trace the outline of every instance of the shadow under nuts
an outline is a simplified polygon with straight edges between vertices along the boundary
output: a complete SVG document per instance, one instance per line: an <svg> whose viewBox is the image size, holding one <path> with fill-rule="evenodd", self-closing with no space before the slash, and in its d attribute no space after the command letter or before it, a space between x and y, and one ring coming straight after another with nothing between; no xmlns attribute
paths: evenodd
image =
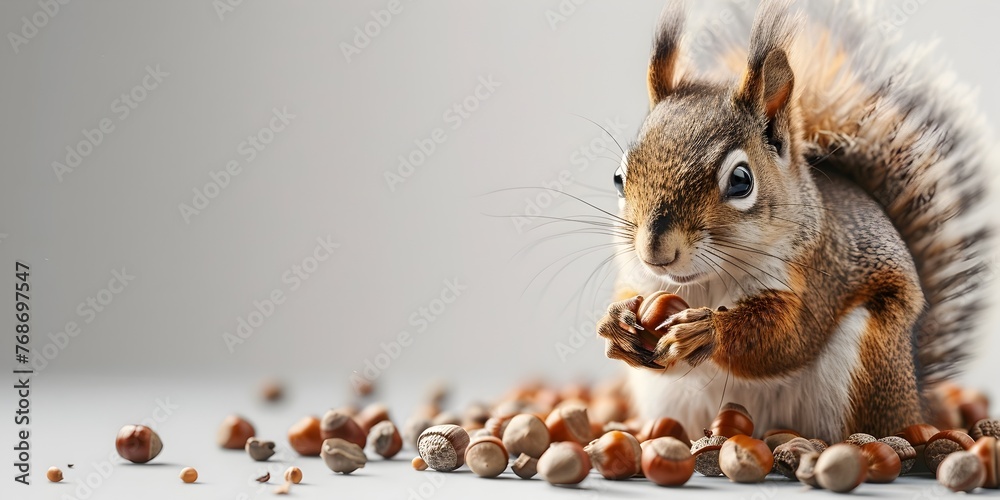
<svg viewBox="0 0 1000 500"><path fill-rule="evenodd" d="M486 478L493 478L499 476L507 467L509 456L507 451L500 440L492 436L488 435L471 441L467 448L465 455L465 462L476 475Z"/></svg>
<svg viewBox="0 0 1000 500"><path fill-rule="evenodd" d="M453 471L464 465L465 453L470 441L467 431L456 425L443 425L433 426L427 429L419 436L417 444L418 453L428 466L436 471L445 472Z"/></svg>
<svg viewBox="0 0 1000 500"><path fill-rule="evenodd" d="M538 460L537 469L539 475L549 483L555 485L573 485L578 484L586 478L591 468L591 463L589 457L580 444L573 441L566 441L552 444Z"/></svg>
<svg viewBox="0 0 1000 500"><path fill-rule="evenodd" d="M630 434L619 431L611 431L590 443L584 448L588 455L593 466L606 479L618 480L631 478L641 472L641 458L642 452L638 440Z"/></svg>
<svg viewBox="0 0 1000 500"><path fill-rule="evenodd" d="M265 461L275 454L274 450L275 444L273 441L263 441L251 436L245 443L245 450L252 459L256 461Z"/></svg>
<svg viewBox="0 0 1000 500"><path fill-rule="evenodd" d="M765 442L743 435L736 435L729 439L722 445L719 455L719 465L722 472L731 480L738 483L757 483L762 482L768 473L772 470L774 461L772 453Z"/></svg>
<svg viewBox="0 0 1000 500"><path fill-rule="evenodd" d="M248 421L237 415L230 415L224 419L217 433L217 441L220 447L227 449L243 449L248 439L255 435L255 429Z"/></svg>
<svg viewBox="0 0 1000 500"><path fill-rule="evenodd" d="M349 474L365 466L367 458L362 448L356 444L339 438L333 438L324 440L320 454L328 468L332 471L345 474Z"/></svg>
<svg viewBox="0 0 1000 500"><path fill-rule="evenodd" d="M134 463L145 463L156 457L162 449L162 443L157 433L148 427L141 425L126 425L119 430L116 439L116 450L121 457Z"/></svg>
<svg viewBox="0 0 1000 500"><path fill-rule="evenodd" d="M678 439L667 436L653 439L642 444L641 466L643 474L652 482L660 486L680 486L687 482L693 474L695 465L695 460L686 445Z"/></svg>
<svg viewBox="0 0 1000 500"><path fill-rule="evenodd" d="M502 440L505 447L511 455L516 456L523 453L536 458L540 457L550 445L550 433L544 422L535 415L527 414L521 414L511 418L504 429Z"/></svg>

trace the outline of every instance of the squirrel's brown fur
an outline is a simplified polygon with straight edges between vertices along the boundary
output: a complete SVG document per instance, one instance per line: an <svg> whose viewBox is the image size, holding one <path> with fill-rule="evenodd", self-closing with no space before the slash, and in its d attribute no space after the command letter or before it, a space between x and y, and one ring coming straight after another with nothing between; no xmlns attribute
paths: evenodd
<svg viewBox="0 0 1000 500"><path fill-rule="evenodd" d="M889 47L859 7L841 4L833 17L802 27L802 18L789 12L788 2L765 2L757 14L746 51L730 44L719 58L731 68L728 79L692 75L682 56L683 14L676 2L666 8L656 35L648 75L651 113L622 163L621 214L637 257L646 263L638 273L623 267L614 304L597 331L608 340L608 355L636 366L663 370L682 360L694 367L712 365L735 378L728 398L756 408L765 426L791 427L831 441L853 431L885 435L928 417L919 391L951 374L967 353L968 339L983 304L982 255L989 232L983 218L975 216L984 199L987 144L973 110L962 102L966 91L941 75L931 75L916 51L890 61ZM635 313L621 301L673 285L693 304L662 327L660 344L651 352L636 339ZM740 165L747 165L754 177L752 196L728 197L728 176ZM686 413L693 420L706 418L705 401L697 400ZM781 394L780 409L767 408L768 390ZM707 422L684 422L698 429ZM812 422L823 415L834 422Z"/></svg>

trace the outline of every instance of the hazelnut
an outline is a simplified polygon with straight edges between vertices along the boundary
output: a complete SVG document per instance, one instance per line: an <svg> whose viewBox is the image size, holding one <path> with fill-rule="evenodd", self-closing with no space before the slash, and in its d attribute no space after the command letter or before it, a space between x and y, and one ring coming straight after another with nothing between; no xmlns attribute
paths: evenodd
<svg viewBox="0 0 1000 500"><path fill-rule="evenodd" d="M663 437L672 437L682 442L687 442L688 438L687 433L682 424L673 418L663 417L649 421L642 429L638 437L643 441L651 440Z"/></svg>
<svg viewBox="0 0 1000 500"><path fill-rule="evenodd" d="M507 425L514 415L508 415L506 416L500 416L492 417L484 423L484 429L497 438L502 438Z"/></svg>
<svg viewBox="0 0 1000 500"><path fill-rule="evenodd" d="M480 403L473 403L467 407L462 416L462 426L467 429L477 429L484 428L491 415L488 407ZM499 438L502 436L494 436Z"/></svg>
<svg viewBox="0 0 1000 500"><path fill-rule="evenodd" d="M723 473L719 466L719 453L723 444L728 440L723 436L706 436L693 443L690 451L695 459L695 470L704 476L713 477L723 476Z"/></svg>
<svg viewBox="0 0 1000 500"><path fill-rule="evenodd" d="M856 433L849 436L843 443L850 444L860 447L868 443L875 442L877 439L873 436L869 434L863 433Z"/></svg>
<svg viewBox="0 0 1000 500"><path fill-rule="evenodd" d="M917 457L917 453L915 449L909 442L902 438L897 436L889 436L877 440L888 445L897 453L901 461L901 475L906 474L911 470Z"/></svg>
<svg viewBox="0 0 1000 500"><path fill-rule="evenodd" d="M654 483L660 486L680 486L687 482L693 474L695 465L695 460L688 447L682 441L670 436L654 438L642 444L641 466L644 476Z"/></svg>
<svg viewBox="0 0 1000 500"><path fill-rule="evenodd" d="M904 439L913 446L917 454L917 458L911 471L912 473L932 472L926 468L925 451L927 441L939 432L939 429L929 424L917 424L906 427L895 435Z"/></svg>
<svg viewBox="0 0 1000 500"><path fill-rule="evenodd" d="M121 457L134 463L145 463L156 457L162 449L162 443L157 433L148 427L141 425L126 425L119 430L116 440L116 447L117 451Z"/></svg>
<svg viewBox="0 0 1000 500"><path fill-rule="evenodd" d="M52 466L48 469L46 473L46 478L51 482L61 482L63 479L63 472L57 467Z"/></svg>
<svg viewBox="0 0 1000 500"><path fill-rule="evenodd" d="M614 480L630 478L641 472L641 458L642 452L638 440L630 434L619 431L611 431L588 444L584 449L587 453L594 468L605 478Z"/></svg>
<svg viewBox="0 0 1000 500"><path fill-rule="evenodd" d="M822 488L839 493L845 493L851 491L865 481L867 474L867 462L858 447L849 444L841 443L830 447L820 455L815 464L814 474L817 482Z"/></svg>
<svg viewBox="0 0 1000 500"><path fill-rule="evenodd" d="M966 425L971 425L989 417L989 402L987 397L982 392L971 389L964 389L961 392L958 402L958 409L961 416Z"/></svg>
<svg viewBox="0 0 1000 500"><path fill-rule="evenodd" d="M968 451L976 442L967 434L960 431L949 430L942 431L930 438L927 443L924 451L926 464L929 470L936 474L938 467L949 454L959 451Z"/></svg>
<svg viewBox="0 0 1000 500"><path fill-rule="evenodd" d="M996 489L1000 486L1000 446L996 437L989 436L985 436L977 440L975 444L969 451L977 456L984 465L985 475L984 481L982 486L985 488Z"/></svg>
<svg viewBox="0 0 1000 500"><path fill-rule="evenodd" d="M265 380L262 384L260 390L260 394L262 398L265 401L269 403L274 403L280 401L284 396L284 389L281 383L275 380Z"/></svg>
<svg viewBox="0 0 1000 500"><path fill-rule="evenodd" d="M299 484L303 478L303 474L300 468L292 466L287 469L286 470L283 475L284 481L294 484Z"/></svg>
<svg viewBox="0 0 1000 500"><path fill-rule="evenodd" d="M265 461L275 454L274 450L275 444L273 441L263 441L251 436L245 443L245 450L252 459L256 461Z"/></svg>
<svg viewBox="0 0 1000 500"><path fill-rule="evenodd" d="M546 450L538 460L537 467L538 474L549 483L555 485L574 485L583 481L587 476L591 468L591 463L588 455L579 443L572 441L555 442Z"/></svg>
<svg viewBox="0 0 1000 500"><path fill-rule="evenodd" d="M584 445L591 441L592 431L586 406L566 405L557 408L544 420L552 442L571 441Z"/></svg>
<svg viewBox="0 0 1000 500"><path fill-rule="evenodd" d="M611 422L621 421L627 418L629 412L628 401L621 397L607 395L596 398L588 404L588 414L591 420L602 425Z"/></svg>
<svg viewBox="0 0 1000 500"><path fill-rule="evenodd" d="M335 438L343 439L364 448L366 444L366 433L348 413L342 410L331 409L325 413L320 423L320 437L324 440Z"/></svg>
<svg viewBox="0 0 1000 500"><path fill-rule="evenodd" d="M642 300L638 312L639 324L648 330L655 331L662 327L664 322L670 317L691 307L679 296L663 291L657 291Z"/></svg>
<svg viewBox="0 0 1000 500"><path fill-rule="evenodd" d="M368 434L374 425L382 421L390 420L387 406L378 402L367 406L358 413L353 418L364 433Z"/></svg>
<svg viewBox="0 0 1000 500"><path fill-rule="evenodd" d="M458 426L462 423L460 418L457 414L450 412L441 412L432 418L431 421L432 426L445 425L454 425Z"/></svg>
<svg viewBox="0 0 1000 500"><path fill-rule="evenodd" d="M736 435L727 440L721 447L719 455L719 466L723 473L732 481L739 483L757 483L762 482L768 473L772 470L774 463L772 452L763 441L752 438L746 435Z"/></svg>
<svg viewBox="0 0 1000 500"><path fill-rule="evenodd" d="M749 413L745 407L739 404L733 403L727 403L720 411L712 424L710 429L714 435L730 438L737 435L745 435L749 436L753 435L754 425L753 421Z"/></svg>
<svg viewBox="0 0 1000 500"><path fill-rule="evenodd" d="M427 463L419 456L415 457L411 460L411 465L413 469L419 471L425 471L428 467Z"/></svg>
<svg viewBox="0 0 1000 500"><path fill-rule="evenodd" d="M796 479L796 473L800 464L800 459L804 454L813 453L819 453L820 451L816 445L808 440L798 437L790 440L776 447L773 452L774 464L775 471L790 479Z"/></svg>
<svg viewBox="0 0 1000 500"><path fill-rule="evenodd" d="M417 439L422 432L431 426L430 417L420 413L413 415L404 423L402 433L404 442L412 448L417 449Z"/></svg>
<svg viewBox="0 0 1000 500"><path fill-rule="evenodd" d="M536 416L528 414L520 414L510 420L503 433L503 443L509 453L515 456L523 453L536 458L540 457L550 444L550 436L549 431L544 422Z"/></svg>
<svg viewBox="0 0 1000 500"><path fill-rule="evenodd" d="M537 474L537 469L538 459L523 453L516 458L511 465L512 471L519 477L523 479L530 479Z"/></svg>
<svg viewBox="0 0 1000 500"><path fill-rule="evenodd" d="M253 426L248 421L237 415L230 415L225 418L219 428L217 435L217 442L220 447L227 449L243 449L248 439L256 434Z"/></svg>
<svg viewBox="0 0 1000 500"><path fill-rule="evenodd" d="M970 435L975 441L985 436L988 436L996 438L1000 438L1000 420L981 419L974 424L970 429Z"/></svg>
<svg viewBox="0 0 1000 500"><path fill-rule="evenodd" d="M815 467L821 453L817 452L807 452L799 455L799 465L795 472L795 477L801 482L814 488L820 488L815 473Z"/></svg>
<svg viewBox="0 0 1000 500"><path fill-rule="evenodd" d="M983 485L986 478L986 471L980 459L975 455L966 451L958 451L949 455L942 461L938 470L937 478L940 484L955 492L970 492Z"/></svg>
<svg viewBox="0 0 1000 500"><path fill-rule="evenodd" d="M492 436L484 436L471 441L465 452L465 462L476 475L486 478L493 478L499 476L507 467L509 456L501 440Z"/></svg>
<svg viewBox="0 0 1000 500"><path fill-rule="evenodd" d="M307 416L295 423L288 431L288 441L292 448L298 453L303 456L320 456L323 440L321 436L319 419L313 416Z"/></svg>
<svg viewBox="0 0 1000 500"><path fill-rule="evenodd" d="M384 458L392 458L402 450L402 439L394 424L388 420L384 420L375 424L369 431L368 441L372 442L375 452Z"/></svg>
<svg viewBox="0 0 1000 500"><path fill-rule="evenodd" d="M335 472L349 474L360 468L364 467L367 461L367 458L362 448L355 443L339 438L331 438L323 441L322 447L320 455L323 459L328 468Z"/></svg>
<svg viewBox="0 0 1000 500"><path fill-rule="evenodd" d="M766 432L764 436L764 441L772 452L779 446L792 440L793 439L801 437L801 435L794 431L785 429L777 429Z"/></svg>
<svg viewBox="0 0 1000 500"><path fill-rule="evenodd" d="M470 441L468 433L458 425L441 425L428 428L418 437L418 452L420 456L427 464L432 469L443 472L453 471L464 465L465 452Z"/></svg>
<svg viewBox="0 0 1000 500"><path fill-rule="evenodd" d="M198 474L195 468L189 467L185 467L180 471L179 478L185 483L194 483L198 479Z"/></svg>
<svg viewBox="0 0 1000 500"><path fill-rule="evenodd" d="M901 472L901 461L899 456L894 449L887 444L876 441L872 441L861 446L860 451L867 461L868 466L867 473L867 481L873 483L889 483L895 481L899 476Z"/></svg>

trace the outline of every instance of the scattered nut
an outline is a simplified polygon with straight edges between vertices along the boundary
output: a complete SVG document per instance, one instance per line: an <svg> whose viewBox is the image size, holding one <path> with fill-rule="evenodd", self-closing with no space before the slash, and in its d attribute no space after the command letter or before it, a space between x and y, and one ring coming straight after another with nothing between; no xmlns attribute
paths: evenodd
<svg viewBox="0 0 1000 500"><path fill-rule="evenodd" d="M876 438L870 434L862 433L856 433L849 436L844 442L845 443L860 447L868 443L875 442Z"/></svg>
<svg viewBox="0 0 1000 500"><path fill-rule="evenodd" d="M498 477L507 467L509 456L501 440L492 436L484 436L471 441L465 452L465 462L476 475L486 478Z"/></svg>
<svg viewBox="0 0 1000 500"><path fill-rule="evenodd" d="M727 440L721 447L719 455L719 466L723 473L731 480L738 483L757 483L762 482L768 473L772 470L774 463L772 452L763 441L752 438L746 435L736 435Z"/></svg>
<svg viewBox="0 0 1000 500"><path fill-rule="evenodd" d="M1000 487L1000 446L997 439L991 436L985 436L977 440L975 444L969 451L977 456L984 465L985 477L982 485L984 488L997 489Z"/></svg>
<svg viewBox="0 0 1000 500"><path fill-rule="evenodd" d="M414 457L411 461L411 465L413 469L419 471L423 471L428 468L428 464L422 458L418 456L419 457Z"/></svg>
<svg viewBox="0 0 1000 500"><path fill-rule="evenodd" d="M260 390L261 397L267 402L272 403L280 401L284 396L284 389L281 383L275 380L267 380L262 383Z"/></svg>
<svg viewBox="0 0 1000 500"><path fill-rule="evenodd" d="M784 429L778 429L776 430L772 430L765 433L764 441L772 452L781 445L801 436L795 431Z"/></svg>
<svg viewBox="0 0 1000 500"><path fill-rule="evenodd" d="M938 467L948 455L958 451L968 451L976 442L966 433L959 431L947 430L940 432L929 439L924 450L926 464L929 470L936 474Z"/></svg>
<svg viewBox="0 0 1000 500"><path fill-rule="evenodd" d="M619 431L611 431L588 444L584 449L587 453L594 468L606 479L618 480L631 478L642 471L641 464L642 452L639 441L630 434Z"/></svg>
<svg viewBox="0 0 1000 500"><path fill-rule="evenodd" d="M272 441L264 441L260 440L255 437L251 437L246 441L245 450L252 459L256 461L265 461L275 454L274 448L276 444Z"/></svg>
<svg viewBox="0 0 1000 500"><path fill-rule="evenodd" d="M375 452L384 458L392 458L402 450L402 439L394 424L388 420L384 420L377 423L370 429L368 439L373 445Z"/></svg>
<svg viewBox="0 0 1000 500"><path fill-rule="evenodd" d="M913 446L917 454L917 458L910 473L915 473L932 472L926 468L925 451L927 441L939 432L939 429L929 424L918 424L907 427L895 435L904 439Z"/></svg>
<svg viewBox="0 0 1000 500"><path fill-rule="evenodd" d="M937 478L940 484L955 492L971 492L982 485L986 478L986 472L982 463L976 455L966 451L958 451L949 455L942 461L938 470Z"/></svg>
<svg viewBox="0 0 1000 500"><path fill-rule="evenodd" d="M453 425L460 426L461 422L461 417L454 413L445 411L447 412L442 412L436 415L431 421L432 426L445 425Z"/></svg>
<svg viewBox="0 0 1000 500"><path fill-rule="evenodd" d="M48 469L46 473L46 478L51 482L61 482L63 479L63 472L57 467L52 466Z"/></svg>
<svg viewBox="0 0 1000 500"><path fill-rule="evenodd" d="M749 413L745 407L736 403L727 403L722 408L713 422L710 429L714 435L730 438L737 435L742 435L753 436L754 424Z"/></svg>
<svg viewBox="0 0 1000 500"><path fill-rule="evenodd" d="M316 456L320 455L323 440L321 437L320 424L320 420L313 416L307 416L295 423L288 431L288 440L292 448L298 453L303 456Z"/></svg>
<svg viewBox="0 0 1000 500"><path fill-rule="evenodd" d="M495 437L502 439L506 428L509 422L513 417L515 415L508 415L506 416L492 417L485 422L484 429L485 430Z"/></svg>
<svg viewBox="0 0 1000 500"><path fill-rule="evenodd" d="M274 488L273 492L277 495L286 495L290 493L291 486L290 482L287 481Z"/></svg>
<svg viewBox="0 0 1000 500"><path fill-rule="evenodd" d="M917 457L917 453L915 449L909 442L902 438L897 436L889 436L877 440L888 445L897 453L901 461L901 475L906 474L912 469Z"/></svg>
<svg viewBox="0 0 1000 500"><path fill-rule="evenodd" d="M774 464L775 471L790 479L797 479L796 473L799 468L801 457L806 454L813 453L821 453L816 445L808 440L800 437L794 438L776 447L773 452Z"/></svg>
<svg viewBox="0 0 1000 500"><path fill-rule="evenodd" d="M984 436L988 436L996 438L1000 438L1000 420L982 419L974 424L970 429L970 435L974 440L978 440Z"/></svg>
<svg viewBox="0 0 1000 500"><path fill-rule="evenodd" d="M673 418L664 417L655 419L650 421L644 426L639 434L640 441L646 441L664 437L673 437L682 442L687 442L688 438L687 433L682 424Z"/></svg>
<svg viewBox="0 0 1000 500"><path fill-rule="evenodd" d="M225 418L219 428L217 435L217 441L220 447L227 449L243 449L248 439L255 435L255 429L248 421L237 415L230 415Z"/></svg>
<svg viewBox="0 0 1000 500"><path fill-rule="evenodd" d="M820 452L807 452L799 456L799 465L795 473L796 478L801 482L814 488L821 488L816 479L815 468L816 464L820 456Z"/></svg>
<svg viewBox="0 0 1000 500"><path fill-rule="evenodd" d="M283 475L284 480L291 483L295 484L299 484L303 478L303 474L300 468L292 466L292 467L287 468Z"/></svg>
<svg viewBox="0 0 1000 500"><path fill-rule="evenodd" d="M523 453L516 458L511 465L512 471L519 477L523 479L530 479L537 474L537 469L538 459Z"/></svg>
<svg viewBox="0 0 1000 500"><path fill-rule="evenodd" d="M269 472L265 472L264 474L256 478L255 481L261 483L265 483L269 481L270 479L270 474Z"/></svg>
<svg viewBox="0 0 1000 500"><path fill-rule="evenodd" d="M562 405L551 412L546 419L545 424L552 442L571 441L584 445L590 442L592 438L592 430L586 407L575 405Z"/></svg>
<svg viewBox="0 0 1000 500"><path fill-rule="evenodd" d="M591 468L591 463L589 457L580 444L574 441L555 442L546 450L538 460L537 467L538 474L549 483L555 485L573 485L582 482L587 476Z"/></svg>
<svg viewBox="0 0 1000 500"><path fill-rule="evenodd" d="M453 471L464 465L465 452L470 441L468 433L458 425L442 425L430 427L423 432L418 439L418 452L420 456L427 464L432 469L443 472Z"/></svg>
<svg viewBox="0 0 1000 500"><path fill-rule="evenodd" d="M362 448L355 443L339 438L331 438L323 441L322 449L320 454L328 468L335 472L349 474L365 466L367 458Z"/></svg>
<svg viewBox="0 0 1000 500"><path fill-rule="evenodd" d="M189 467L185 467L180 471L179 478L185 483L194 483L198 479L198 474L195 468Z"/></svg>
<svg viewBox="0 0 1000 500"><path fill-rule="evenodd" d="M354 416L354 420L364 433L369 433L374 425L380 422L390 420L387 406L381 403L374 403L367 406Z"/></svg>
<svg viewBox="0 0 1000 500"><path fill-rule="evenodd" d="M346 440L355 444L362 448L366 446L367 437L365 432L351 416L345 410L331 409L324 414L320 424L320 436L324 441L328 439L337 438Z"/></svg>
<svg viewBox="0 0 1000 500"><path fill-rule="evenodd" d="M643 475L656 485L663 486L680 486L687 482L693 474L695 467L695 459L691 454L689 448L682 441L670 436L654 438L645 442L642 446L641 466Z"/></svg>
<svg viewBox="0 0 1000 500"><path fill-rule="evenodd" d="M508 452L514 456L519 455L523 453L536 458L540 457L550 445L550 433L545 423L535 415L527 414L520 414L510 419L504 430L502 441Z"/></svg>
<svg viewBox="0 0 1000 500"><path fill-rule="evenodd" d="M873 483L889 483L895 481L901 473L901 461L899 456L893 448L887 444L876 441L872 441L861 446L860 451L867 461L868 466L867 475L867 481Z"/></svg>
<svg viewBox="0 0 1000 500"><path fill-rule="evenodd" d="M473 403L467 407L462 416L462 427L468 429L478 429L483 428L491 416L489 408L487 406L480 403ZM495 436L499 438L501 436Z"/></svg>
<svg viewBox="0 0 1000 500"><path fill-rule="evenodd" d="M723 436L707 436L700 439L693 444L690 451L695 459L695 470L704 476L713 477L723 476L723 473L719 466L719 453L723 444L728 440Z"/></svg>
<svg viewBox="0 0 1000 500"><path fill-rule="evenodd" d="M162 449L162 443L157 433L148 427L141 425L126 425L119 430L116 440L116 447L117 451L121 457L134 463L145 463L156 457Z"/></svg>
<svg viewBox="0 0 1000 500"><path fill-rule="evenodd" d="M849 444L841 443L832 446L822 453L816 461L814 473L817 482L822 488L839 493L845 493L851 491L865 481L867 474L867 462L858 447Z"/></svg>
<svg viewBox="0 0 1000 500"><path fill-rule="evenodd" d="M830 445L823 440L814 438L807 440L815 446L820 453L826 450Z"/></svg>

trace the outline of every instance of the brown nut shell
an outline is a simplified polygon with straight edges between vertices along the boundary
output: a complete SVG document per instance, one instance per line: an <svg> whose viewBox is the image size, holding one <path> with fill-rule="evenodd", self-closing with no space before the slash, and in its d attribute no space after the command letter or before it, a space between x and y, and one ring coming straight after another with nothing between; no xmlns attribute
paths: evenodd
<svg viewBox="0 0 1000 500"><path fill-rule="evenodd" d="M571 485L578 484L586 478L591 468L591 463L588 455L579 443L572 441L555 442L546 450L538 460L537 469L539 475L549 483L555 485Z"/></svg>
<svg viewBox="0 0 1000 500"><path fill-rule="evenodd" d="M688 446L674 437L667 436L653 439L643 443L642 450L641 463L643 475L656 485L663 486L679 486L685 484L694 473L695 459L691 454Z"/></svg>
<svg viewBox="0 0 1000 500"><path fill-rule="evenodd" d="M723 473L732 481L739 483L761 483L772 469L775 462L771 451L763 441L752 438L746 435L735 435L727 440L721 447L719 457L719 466Z"/></svg>
<svg viewBox="0 0 1000 500"><path fill-rule="evenodd" d="M266 441L260 440L255 437L252 437L247 440L244 448L250 458L256 461L265 461L274 455L275 442L271 441Z"/></svg>
<svg viewBox="0 0 1000 500"><path fill-rule="evenodd" d="M727 403L720 411L712 424L710 429L714 435L722 436L730 438L737 435L743 435L752 436L754 429L754 423L747 409L742 405L735 403Z"/></svg>
<svg viewBox="0 0 1000 500"><path fill-rule="evenodd" d="M143 425L126 425L121 428L118 433L116 439L116 449L121 457L134 463L144 463L148 462L157 456L162 449L162 442L156 432L150 428Z"/></svg>
<svg viewBox="0 0 1000 500"><path fill-rule="evenodd" d="M566 405L557 408L551 412L545 420L545 424L548 429L551 442L572 441L584 445L592 440L592 430L586 406Z"/></svg>
<svg viewBox="0 0 1000 500"><path fill-rule="evenodd" d="M917 459L917 451L909 442L902 438L897 436L887 436L878 440L888 445L896 452L900 459L901 463L901 475L909 473Z"/></svg>
<svg viewBox="0 0 1000 500"><path fill-rule="evenodd" d="M969 435L961 431L949 430L940 432L932 437L928 441L924 450L925 462L929 470L936 474L939 466L948 455L960 451L966 451L972 448L975 442Z"/></svg>
<svg viewBox="0 0 1000 500"><path fill-rule="evenodd" d="M392 458L401 451L403 445L401 436L394 424L388 420L383 420L373 425L369 431L368 440L372 445L375 452L384 458Z"/></svg>
<svg viewBox="0 0 1000 500"><path fill-rule="evenodd" d="M996 437L989 436L985 436L977 440L975 444L969 451L977 456L984 465L984 475L983 488L996 489L1000 486L1000 446Z"/></svg>
<svg viewBox="0 0 1000 500"><path fill-rule="evenodd" d="M658 291L644 298L640 305L638 312L639 324L649 331L653 331L657 329L671 316L690 308L690 306L679 296L663 291Z"/></svg>
<svg viewBox="0 0 1000 500"><path fill-rule="evenodd" d="M650 421L644 426L640 432L638 437L640 441L646 441L664 437L672 437L682 442L687 442L688 438L687 433L682 424L673 418L666 417L662 417Z"/></svg>
<svg viewBox="0 0 1000 500"><path fill-rule="evenodd" d="M418 453L428 466L436 471L445 472L453 471L464 465L466 450L471 440L466 430L457 425L445 424L431 427L422 432L418 440Z"/></svg>
<svg viewBox="0 0 1000 500"><path fill-rule="evenodd" d="M902 464L899 456L893 448L887 444L876 441L872 441L861 446L860 451L867 461L868 465L867 476L867 481L873 483L889 483L895 481L901 473Z"/></svg>
<svg viewBox="0 0 1000 500"><path fill-rule="evenodd" d="M385 404L379 403L372 403L364 408L358 413L352 417L364 433L370 433L371 429L379 422L390 420L388 408Z"/></svg>
<svg viewBox="0 0 1000 500"><path fill-rule="evenodd" d="M723 444L728 440L723 436L707 436L700 439L693 444L691 448L691 453L695 459L695 470L701 474L708 477L718 477L724 475L719 465L719 453Z"/></svg>
<svg viewBox="0 0 1000 500"><path fill-rule="evenodd" d="M52 466L46 472L46 478L51 482L61 482L63 479L63 472L57 467Z"/></svg>
<svg viewBox="0 0 1000 500"><path fill-rule="evenodd" d="M237 415L230 415L225 418L219 428L217 435L217 442L220 447L227 449L243 449L248 439L255 436L255 429L247 420Z"/></svg>
<svg viewBox="0 0 1000 500"><path fill-rule="evenodd" d="M324 440L335 438L343 439L364 448L367 442L367 434L348 412L343 410L331 409L325 413L320 422L320 437Z"/></svg>
<svg viewBox="0 0 1000 500"><path fill-rule="evenodd" d="M320 430L320 420L316 417L312 416L308 416L303 418L291 426L288 431L288 440L291 447L299 454L303 456L320 456L323 441Z"/></svg>
<svg viewBox="0 0 1000 500"><path fill-rule="evenodd" d="M526 454L522 453L511 464L512 471L519 477L523 479L530 479L537 474L537 469L538 459Z"/></svg>
<svg viewBox="0 0 1000 500"><path fill-rule="evenodd" d="M773 452L775 471L790 479L797 479L796 474L800 464L800 459L804 454L813 453L819 453L821 450L814 444L808 440L800 437L794 438L776 447Z"/></svg>
<svg viewBox="0 0 1000 500"><path fill-rule="evenodd" d="M618 480L631 478L641 472L641 458L642 452L639 441L629 433L618 431L611 431L588 444L584 449L588 454L592 465L605 479Z"/></svg>

